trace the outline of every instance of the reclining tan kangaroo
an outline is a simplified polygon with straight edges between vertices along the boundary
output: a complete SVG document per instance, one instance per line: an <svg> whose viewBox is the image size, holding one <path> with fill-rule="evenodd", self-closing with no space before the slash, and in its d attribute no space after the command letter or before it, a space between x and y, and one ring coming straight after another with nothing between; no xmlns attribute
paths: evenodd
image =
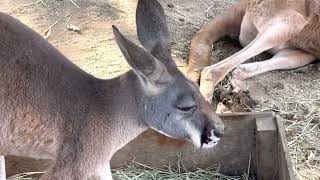
<svg viewBox="0 0 320 180"><path fill-rule="evenodd" d="M189 62L188 75L193 81L198 82L201 74L200 87L201 92L209 102L211 102L214 88L227 74L233 70L232 77L232 83L236 91L239 91L243 80L262 73L278 69L291 69L300 67L310 63L320 56L320 2L317 0L241 0L222 15L217 17L203 27L195 36L192 41ZM216 64L210 66L211 44L215 42L222 37L231 34L235 34L239 35L239 41L245 47L240 51ZM241 64L250 58L263 52L268 51L275 55L270 59L265 61L245 64Z"/></svg>
<svg viewBox="0 0 320 180"><path fill-rule="evenodd" d="M67 180L72 179L85 180L92 176L102 179L108 180L112 179L109 162L114 153L140 134L150 128L174 138L181 138L190 140L198 147L212 147L217 144L224 131L224 125L218 116L211 110L210 106L201 95L196 84L186 78L177 68L171 56L170 39L163 10L160 4L155 0L139 0L137 10L137 29L139 39L145 49L139 47L124 37L117 28L113 27L115 38L124 56L133 70L113 79L105 80L98 79L88 74L73 64L40 36L17 20L0 12L0 155L9 155L27 156L35 158L54 159L54 165L43 174L42 180Z"/></svg>

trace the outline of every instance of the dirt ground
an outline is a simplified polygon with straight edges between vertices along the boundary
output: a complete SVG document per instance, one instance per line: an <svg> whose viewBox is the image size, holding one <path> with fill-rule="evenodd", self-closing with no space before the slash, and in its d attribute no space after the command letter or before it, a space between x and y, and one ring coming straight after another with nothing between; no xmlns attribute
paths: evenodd
<svg viewBox="0 0 320 180"><path fill-rule="evenodd" d="M121 74L129 69L115 42L110 25L115 24L126 35L136 41L135 22L135 12L136 0L4 0L0 0L0 11L8 13L17 18L42 35L72 61L86 71L100 78L111 78ZM313 64L296 70L288 71L277 71L258 76L245 81L250 96L258 105L253 108L248 108L245 103L237 98L231 93L228 78L221 83L215 93L216 100L214 104L223 104L227 107L223 111L274 111L279 119L283 120L288 139L290 152L297 177L301 179L320 180L320 72L320 64ZM188 58L190 41L197 30L205 23L233 4L236 0L160 0L166 12L171 33L173 55L178 65L183 70ZM213 61L218 61L241 49L239 45L234 38L227 38L214 44ZM253 59L254 61L266 59L269 55L265 54Z"/></svg>

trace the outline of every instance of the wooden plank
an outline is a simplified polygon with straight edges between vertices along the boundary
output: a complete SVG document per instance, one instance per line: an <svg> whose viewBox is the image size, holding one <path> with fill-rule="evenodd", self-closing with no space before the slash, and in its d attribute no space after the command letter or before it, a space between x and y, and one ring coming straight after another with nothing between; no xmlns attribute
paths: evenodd
<svg viewBox="0 0 320 180"><path fill-rule="evenodd" d="M204 168L216 164L220 164L222 173L230 175L241 175L247 171L249 157L251 156L251 171L256 173L255 140L255 116L251 116L250 114L232 115L229 114L221 116L225 123L225 135L214 149L210 150L200 150L195 148L189 143L180 145L167 143L158 144L157 139L163 135L161 135L153 131L149 131L140 136L118 152L113 158L111 164L112 167L121 167L130 163L132 159L138 162L154 167L159 167L163 168L170 163L174 168L177 161L177 154L181 154L181 159L184 163L186 168L191 171L200 168Z"/></svg>
<svg viewBox="0 0 320 180"><path fill-rule="evenodd" d="M296 178L294 174L293 168L290 158L291 160L287 144L287 140L284 131L283 125L281 121L280 120L276 120L277 124L278 133L279 145L278 143L279 155L278 163L279 169L279 179L284 180L296 180Z"/></svg>
<svg viewBox="0 0 320 180"><path fill-rule="evenodd" d="M278 179L278 155L278 140L277 129L276 124L274 120L274 117L265 117L261 118L257 118L256 120L257 132L256 137L257 169L257 174L258 180L267 180Z"/></svg>
<svg viewBox="0 0 320 180"><path fill-rule="evenodd" d="M6 165L6 170L7 176L10 176L15 175L20 173L29 172L41 172L46 170L53 162L52 160L46 160L44 159L38 160L30 158L24 157L11 156L7 156L5 157Z"/></svg>

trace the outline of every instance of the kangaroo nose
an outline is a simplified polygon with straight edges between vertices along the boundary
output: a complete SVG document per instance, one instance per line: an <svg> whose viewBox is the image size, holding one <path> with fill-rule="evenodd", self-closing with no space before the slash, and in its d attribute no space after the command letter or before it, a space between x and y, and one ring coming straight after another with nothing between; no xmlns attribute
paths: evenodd
<svg viewBox="0 0 320 180"><path fill-rule="evenodd" d="M216 137L221 138L224 134L224 125L219 125L215 127L214 134Z"/></svg>

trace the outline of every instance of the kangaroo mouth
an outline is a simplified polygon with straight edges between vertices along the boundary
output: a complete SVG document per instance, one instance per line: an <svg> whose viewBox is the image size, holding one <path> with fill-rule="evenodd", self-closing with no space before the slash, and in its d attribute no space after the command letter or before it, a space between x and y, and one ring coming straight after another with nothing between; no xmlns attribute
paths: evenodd
<svg viewBox="0 0 320 180"><path fill-rule="evenodd" d="M202 131L196 128L192 125L189 123L187 123L186 126L187 132L189 132L189 136L187 139L191 141L197 148L211 148L217 145L220 139L220 138L215 135L218 134L214 132L214 129L208 130L207 126L203 131L202 129Z"/></svg>
<svg viewBox="0 0 320 180"><path fill-rule="evenodd" d="M206 130L202 133L201 138L201 147L204 148L212 148L217 145L220 140L220 138L216 136L215 135L214 130L208 131Z"/></svg>

